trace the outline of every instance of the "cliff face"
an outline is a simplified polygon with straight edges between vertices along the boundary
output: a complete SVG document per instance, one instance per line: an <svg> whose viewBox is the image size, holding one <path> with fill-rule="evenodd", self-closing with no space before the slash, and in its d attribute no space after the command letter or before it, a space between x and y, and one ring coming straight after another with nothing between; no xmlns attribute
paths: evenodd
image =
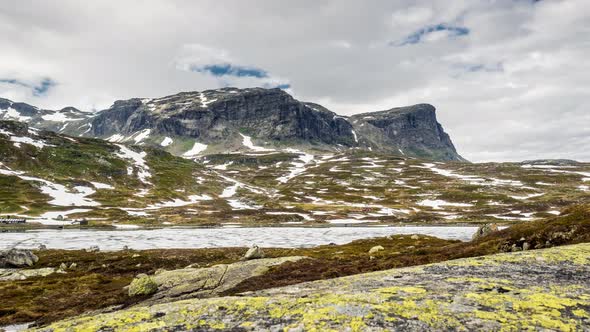
<svg viewBox="0 0 590 332"><path fill-rule="evenodd" d="M441 160L463 160L456 151L451 140L437 121L434 107L426 104L391 109L386 111L360 114L349 117L340 116L318 104L301 102L279 89L252 88L248 89L225 88L200 92L185 92L157 99L133 99L117 101L109 108L94 114L82 112L74 108L66 108L59 111L41 110L29 105L0 99L0 119L11 119L26 122L32 126L72 135L102 138L117 142L151 145L158 145L175 154L183 154L194 142L206 146L202 154L258 149L279 149L288 148L339 151L354 148Z"/></svg>
<svg viewBox="0 0 590 332"><path fill-rule="evenodd" d="M413 106L394 108L386 111L358 114L353 116L349 119L357 133L371 145L378 149L415 156L444 160L464 160L458 154L449 136L437 121L434 106L427 104L419 104Z"/></svg>
<svg viewBox="0 0 590 332"><path fill-rule="evenodd" d="M334 145L338 144L349 145L353 143L352 127L346 120L327 110L315 110L296 100L280 89L259 89L226 89L184 93L158 99L134 99L116 102L111 108L102 112L92 120L92 133L96 136L107 136L115 134L131 135L140 130L152 129L154 134L195 138L203 143L212 144L238 137L238 133L250 134L257 139L301 143Z"/></svg>

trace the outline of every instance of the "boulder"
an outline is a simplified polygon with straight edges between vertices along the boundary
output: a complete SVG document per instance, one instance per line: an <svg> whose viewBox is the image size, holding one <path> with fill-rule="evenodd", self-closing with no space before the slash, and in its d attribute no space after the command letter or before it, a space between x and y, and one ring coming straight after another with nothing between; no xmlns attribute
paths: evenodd
<svg viewBox="0 0 590 332"><path fill-rule="evenodd" d="M379 245L372 247L369 251L369 252L367 253L372 254L376 253L385 249L383 246Z"/></svg>
<svg viewBox="0 0 590 332"><path fill-rule="evenodd" d="M203 268L187 268L175 270L162 270L151 277L157 286L157 292L143 304L151 305L150 304L190 298L201 298L217 296L225 291L230 289L247 279L257 276L262 275L268 271L270 267L279 265L288 262L293 262L307 257L293 256L292 257L266 258L253 260L241 261L230 264L221 264Z"/></svg>
<svg viewBox="0 0 590 332"><path fill-rule="evenodd" d="M32 266L38 261L38 257L30 250L16 249L12 249L0 252L0 268L7 267L27 267Z"/></svg>
<svg viewBox="0 0 590 332"><path fill-rule="evenodd" d="M411 236L411 239L414 240L419 240L420 238L420 236L415 234Z"/></svg>
<svg viewBox="0 0 590 332"><path fill-rule="evenodd" d="M249 249L246 253L243 258L245 260L257 259L264 258L264 253L261 248L260 248L256 245L255 245Z"/></svg>
<svg viewBox="0 0 590 332"><path fill-rule="evenodd" d="M129 286L128 291L129 296L136 296L151 295L157 292L158 288L158 284L154 280L154 279L144 274L140 274L133 280Z"/></svg>
<svg viewBox="0 0 590 332"><path fill-rule="evenodd" d="M43 277L51 274L57 271L53 268L47 267L49 268L31 269L0 269L0 281L5 281L24 280L30 277Z"/></svg>
<svg viewBox="0 0 590 332"><path fill-rule="evenodd" d="M497 224L493 223L491 224L486 224L479 226L477 230L473 236L472 235L472 240L475 240L497 231L498 231L498 227Z"/></svg>

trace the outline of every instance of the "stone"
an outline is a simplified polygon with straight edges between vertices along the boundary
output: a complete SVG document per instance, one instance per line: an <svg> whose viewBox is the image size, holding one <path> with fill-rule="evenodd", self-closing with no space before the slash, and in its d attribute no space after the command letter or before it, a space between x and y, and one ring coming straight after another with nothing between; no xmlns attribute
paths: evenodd
<svg viewBox="0 0 590 332"><path fill-rule="evenodd" d="M477 230L473 236L472 235L472 240L475 240L488 235L494 232L498 232L498 227L496 223L492 223L490 224L486 224L479 226Z"/></svg>
<svg viewBox="0 0 590 332"><path fill-rule="evenodd" d="M526 251L527 250L529 250L531 246L528 242L524 242L522 246L522 249Z"/></svg>
<svg viewBox="0 0 590 332"><path fill-rule="evenodd" d="M60 270L66 270L68 268L66 264L63 262L62 262L59 267Z"/></svg>
<svg viewBox="0 0 590 332"><path fill-rule="evenodd" d="M261 248L260 248L256 245L255 245L249 249L244 256L243 259L247 260L264 258L264 253Z"/></svg>
<svg viewBox="0 0 590 332"><path fill-rule="evenodd" d="M367 253L372 254L376 253L385 249L383 246L379 245L372 247L369 251L369 252Z"/></svg>
<svg viewBox="0 0 590 332"><path fill-rule="evenodd" d="M151 295L157 292L158 288L158 284L154 280L154 279L149 276L144 274L140 274L134 279L129 286L128 291L129 296L140 296Z"/></svg>
<svg viewBox="0 0 590 332"><path fill-rule="evenodd" d="M95 245L91 246L84 251L88 252L99 252L100 250L99 246Z"/></svg>
<svg viewBox="0 0 590 332"><path fill-rule="evenodd" d="M38 261L38 257L30 250L20 249L9 249L11 250L1 251L0 254L0 268L13 267L29 267L34 265Z"/></svg>
<svg viewBox="0 0 590 332"><path fill-rule="evenodd" d="M421 237L415 234L411 236L411 239L414 240L419 240L420 238Z"/></svg>
<svg viewBox="0 0 590 332"><path fill-rule="evenodd" d="M152 276L158 287L158 291L148 300L144 304L148 305L154 303L159 303L172 300L177 300L189 298L202 298L216 296L234 287L244 280L257 276L262 275L268 271L270 267L280 265L286 262L293 262L307 257L293 256L292 257L266 258L240 261L230 264L221 264L203 268L187 268L167 271L163 270Z"/></svg>
<svg viewBox="0 0 590 332"><path fill-rule="evenodd" d="M31 269L0 269L0 281L26 280L27 278L34 277L43 277L51 274L56 272L55 268L51 268L47 268Z"/></svg>
<svg viewBox="0 0 590 332"><path fill-rule="evenodd" d="M77 267L77 263L74 262L70 264L69 268L72 269L76 268Z"/></svg>

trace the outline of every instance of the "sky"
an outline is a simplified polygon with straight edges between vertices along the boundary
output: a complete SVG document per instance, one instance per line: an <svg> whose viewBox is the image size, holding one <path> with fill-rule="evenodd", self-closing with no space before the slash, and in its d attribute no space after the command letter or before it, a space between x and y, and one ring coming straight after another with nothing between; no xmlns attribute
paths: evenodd
<svg viewBox="0 0 590 332"><path fill-rule="evenodd" d="M270 0L226 1L136 0L66 1L0 0L0 97L51 109L73 106L88 111L106 109L116 100L138 97L160 97L183 91L198 91L228 86L282 88L300 100L316 102L339 114L347 115L421 103L430 103L436 107L438 119L451 137L460 154L472 161L512 161L547 158L567 158L590 162L590 7L587 0L436 0L426 1Z"/></svg>

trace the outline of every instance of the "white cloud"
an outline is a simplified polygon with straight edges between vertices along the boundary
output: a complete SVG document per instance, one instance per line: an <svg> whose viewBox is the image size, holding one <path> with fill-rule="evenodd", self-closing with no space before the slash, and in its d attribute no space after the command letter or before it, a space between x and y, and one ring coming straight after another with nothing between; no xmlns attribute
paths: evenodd
<svg viewBox="0 0 590 332"><path fill-rule="evenodd" d="M363 2L338 0L266 1L182 1L149 0L140 3L115 1L85 2L66 0L50 3L39 0L20 4L0 3L0 33L3 37L0 55L0 79L17 79L33 85L48 77L57 83L44 97L36 97L25 87L0 82L0 96L45 107L58 108L69 105L85 109L108 107L114 100L135 97L156 97L188 90L202 90L228 84L241 86L290 83L292 94L303 100L321 103L338 113L349 114L429 101L437 107L439 119L465 157L475 161L560 157L590 160L590 113L589 42L590 16L585 0L556 1L500 0L459 1L433 0L417 3L409 0ZM190 65L230 64L240 69L253 68L267 72L268 78L220 76L188 70ZM388 46L422 29L441 25L468 28L468 34L457 37L445 30L429 32L417 43L400 47Z"/></svg>

